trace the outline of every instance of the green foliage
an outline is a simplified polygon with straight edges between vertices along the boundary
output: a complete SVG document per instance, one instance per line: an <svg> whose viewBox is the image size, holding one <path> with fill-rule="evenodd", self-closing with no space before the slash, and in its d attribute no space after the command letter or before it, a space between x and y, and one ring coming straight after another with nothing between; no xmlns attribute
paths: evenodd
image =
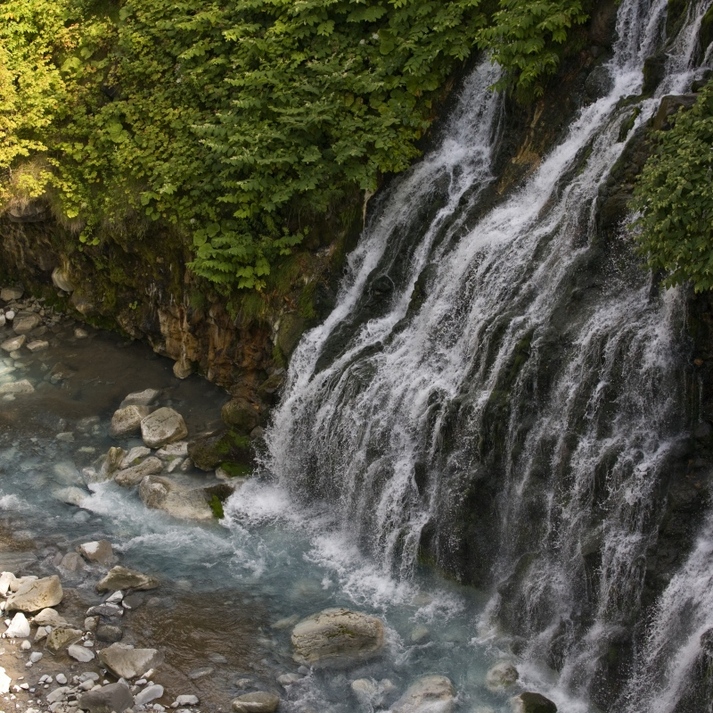
<svg viewBox="0 0 713 713"><path fill-rule="evenodd" d="M556 71L570 29L585 22L589 16L580 0L529 0L525 2L514 0L500 0L500 9L494 14L492 23L479 32L478 41L483 48L490 50L494 59L509 71L501 83L502 88L513 85L520 96L541 95L543 91L542 80Z"/></svg>
<svg viewBox="0 0 713 713"><path fill-rule="evenodd" d="M0 0L0 170L27 176L25 193L32 198L49 187L67 218L80 222L79 243L97 245L107 226L137 215L174 225L192 246L192 269L226 294L236 287L262 289L273 265L305 239L311 220L355 188L374 190L381 175L404 170L418 155L417 143L433 119L433 102L451 73L481 44L510 72L517 87L531 87L556 67L568 29L586 18L578 0L524 2L481 0L121 0ZM17 171L27 157L42 158L31 171ZM7 196L21 192L9 179L2 181Z"/></svg>
<svg viewBox="0 0 713 713"><path fill-rule="evenodd" d="M656 134L656 149L645 165L636 187L632 207L641 213L636 223L641 252L647 257L649 267L666 271L665 285L670 286L691 281L696 293L713 289L713 150L713 83L708 83L702 91L695 105L689 111L681 111L675 116L673 129Z"/></svg>

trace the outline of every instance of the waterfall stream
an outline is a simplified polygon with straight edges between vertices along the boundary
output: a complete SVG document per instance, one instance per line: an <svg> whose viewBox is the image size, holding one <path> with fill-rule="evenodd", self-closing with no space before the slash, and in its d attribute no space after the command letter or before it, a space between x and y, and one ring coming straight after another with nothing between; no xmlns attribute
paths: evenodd
<svg viewBox="0 0 713 713"><path fill-rule="evenodd" d="M597 230L598 193L637 128L653 116L662 95L687 91L694 76L698 28L711 2L693 4L678 36L666 45L666 75L652 98L641 96L644 61L663 46L666 1L624 0L619 9L613 58L604 66L610 80L609 93L582 108L565 135L524 184L490 209L483 203L502 132L500 102L488 89L497 71L483 63L468 80L440 144L384 195L349 263L336 308L323 324L306 334L293 357L285 396L268 435L267 467L291 493L324 500L324 523L369 554L381 572L408 580L422 556L433 557L456 576L493 592L475 639L482 642L507 635L524 662L543 662L558 672L561 688L609 707L612 701L601 689L611 672L607 668L640 616L648 552L655 546L665 484L685 434L680 338L684 304L676 290L658 295L630 249L628 227L607 242ZM710 615L701 613L677 651L668 631L687 571L700 572L702 558L710 565L710 539L704 532L698 549L659 602L639 676L627 695L628 712L648 710L650 665L671 682L657 711L673 711ZM707 598L702 592L686 606L704 610Z"/></svg>
<svg viewBox="0 0 713 713"><path fill-rule="evenodd" d="M515 187L503 188L498 171L512 160L509 103L490 89L501 73L486 60L472 70L426 156L374 198L367 227L349 259L335 307L323 323L305 334L292 357L282 400L274 413L259 471L228 499L223 521L190 522L144 506L135 491L91 472L109 446L141 447L138 437L109 438L110 417L129 392L155 387L159 403L183 413L191 436L217 427L225 393L194 376L178 382L169 362L99 330L80 340L70 323L53 323L48 350L0 355L0 384L27 378L34 391L4 396L0 408L0 555L3 565L43 576L58 572L78 612L97 601L98 568L77 561L77 544L107 538L124 564L158 576L163 584L138 612L127 612L126 642L158 646L166 653L165 685L196 686L204 711L226 709L231 698L247 690L275 690L283 713L370 713L389 710L415 680L431 673L449 677L454 684L454 713L508 713L513 694L538 690L568 713L712 713L713 513L707 513L697 537L655 592L649 584L669 487L676 478L690 438L686 397L685 296L677 290L661 291L633 252L630 225L602 229L600 211L611 177L666 94L686 92L702 74L697 34L713 0L692 2L675 38L665 37L667 0L622 0L618 8L616 41L610 58L598 67L598 98L584 103L566 127L552 127L551 148ZM293 658L289 632L296 621L328 607L348 607L381 617L387 638L382 654L343 670L301 667ZM515 663L521 678L510 690L488 688L485 674L499 659ZM665 53L665 75L653 95L642 93L645 60ZM206 480L187 465L184 480ZM22 669L31 684L37 669Z"/></svg>

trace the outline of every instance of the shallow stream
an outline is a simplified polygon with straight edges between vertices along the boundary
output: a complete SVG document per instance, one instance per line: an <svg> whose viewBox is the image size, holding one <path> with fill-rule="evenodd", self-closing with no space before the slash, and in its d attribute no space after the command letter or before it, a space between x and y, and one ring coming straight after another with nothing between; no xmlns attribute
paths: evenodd
<svg viewBox="0 0 713 713"><path fill-rule="evenodd" d="M157 404L171 406L185 416L190 437L219 426L219 412L228 394L195 376L181 382L172 375L171 362L155 356L147 348L98 331L78 340L70 323L58 327L48 350L14 360L3 354L0 366L15 368L1 379L29 378L36 392L0 401L0 520L6 547L2 568L16 567L33 572L58 572L84 603L93 602L96 576L86 571L64 571L60 557L83 542L105 538L113 543L123 565L160 576L164 585L133 616L132 633L137 642L154 645L166 652L169 685L192 685L212 707L228 709L229 698L246 690L270 688L282 696L284 711L361 711L388 707L417 676L430 673L445 674L454 682L459 710L510 711L507 701L520 687L503 694L491 693L484 684L485 673L498 657L497 648L479 638L479 619L487 599L477 591L446 581L424 566L409 583L392 579L360 555L348 533L335 526L329 510L294 506L288 494L270 481L254 478L228 503L225 520L205 525L183 522L143 506L136 493L110 482L86 485L80 472L113 445L140 445L139 440L113 439L108 436L110 418L126 394L147 388L162 390ZM300 618L332 606L343 606L379 615L386 622L388 645L383 655L352 669L307 671L291 660L290 635L292 625ZM384 691L367 704L356 699L349 684L360 677L382 682ZM539 689L562 705L565 699L521 670L525 684ZM296 672L301 679L285 687L276 682L278 675ZM67 378L53 384L47 376L61 363ZM569 711L587 711L586 706L568 703Z"/></svg>

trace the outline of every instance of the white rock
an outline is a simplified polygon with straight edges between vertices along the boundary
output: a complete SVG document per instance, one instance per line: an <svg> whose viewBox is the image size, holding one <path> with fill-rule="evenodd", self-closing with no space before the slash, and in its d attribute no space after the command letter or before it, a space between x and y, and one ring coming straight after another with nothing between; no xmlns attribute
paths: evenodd
<svg viewBox="0 0 713 713"><path fill-rule="evenodd" d="M13 572L4 572L0 576L0 595L6 596L10 588L11 584L17 580Z"/></svg>
<svg viewBox="0 0 713 713"><path fill-rule="evenodd" d="M183 439L189 434L183 417L173 409L163 406L141 420L141 432L144 443L149 447L158 448L166 444Z"/></svg>
<svg viewBox="0 0 713 713"><path fill-rule="evenodd" d="M87 663L95 658L94 652L83 646L75 644L68 647L67 651L69 656L82 663Z"/></svg>
<svg viewBox="0 0 713 713"><path fill-rule="evenodd" d="M21 650L26 651L31 649L31 644L26 638L21 644L20 646Z"/></svg>
<svg viewBox="0 0 713 713"><path fill-rule="evenodd" d="M43 657L43 653L35 651L30 654L30 660L32 663L36 663L40 661Z"/></svg>
<svg viewBox="0 0 713 713"><path fill-rule="evenodd" d="M0 694L5 694L9 693L11 683L11 679L6 673L4 668L0 666Z"/></svg>
<svg viewBox="0 0 713 713"><path fill-rule="evenodd" d="M197 696L188 694L189 695L179 695L170 707L177 708L181 706L196 706L199 704L199 700Z"/></svg>
<svg viewBox="0 0 713 713"><path fill-rule="evenodd" d="M11 623L5 633L6 638L27 638L30 634L30 625L24 613L18 612L13 618Z"/></svg>

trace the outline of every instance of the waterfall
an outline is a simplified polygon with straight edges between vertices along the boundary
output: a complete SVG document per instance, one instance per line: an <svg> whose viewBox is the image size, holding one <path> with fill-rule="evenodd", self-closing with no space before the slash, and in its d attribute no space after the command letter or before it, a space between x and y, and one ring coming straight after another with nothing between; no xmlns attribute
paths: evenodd
<svg viewBox="0 0 713 713"><path fill-rule="evenodd" d="M557 669L562 686L608 707L612 699L599 690L625 658L631 630L639 620L648 553L655 545L667 480L686 435L679 347L683 300L676 290L658 294L632 252L626 226L615 236L603 236L596 223L600 191L633 135L653 115L663 94L686 91L695 75L696 33L711 1L693 3L678 36L666 45L667 73L653 98L641 97L644 61L663 46L667 0L622 0L613 55L603 69L611 81L608 93L581 109L562 138L521 186L500 198L493 188L504 114L500 98L489 90L499 71L484 61L471 75L436 148L383 195L349 263L335 308L323 324L305 335L292 358L285 393L268 434L267 469L296 493L323 500L335 526L347 531L384 571L408 578L422 556L430 556L456 576L493 592L479 636L508 634L520 658ZM703 543L660 601L643 658L679 685L698 648L702 624L693 622L674 663L660 661L673 645L666 632L688 577L705 555ZM679 695L672 687L662 708L640 705L648 693L645 670L625 694L630 713L653 710L670 713ZM706 596L690 597L691 606L706 606Z"/></svg>

